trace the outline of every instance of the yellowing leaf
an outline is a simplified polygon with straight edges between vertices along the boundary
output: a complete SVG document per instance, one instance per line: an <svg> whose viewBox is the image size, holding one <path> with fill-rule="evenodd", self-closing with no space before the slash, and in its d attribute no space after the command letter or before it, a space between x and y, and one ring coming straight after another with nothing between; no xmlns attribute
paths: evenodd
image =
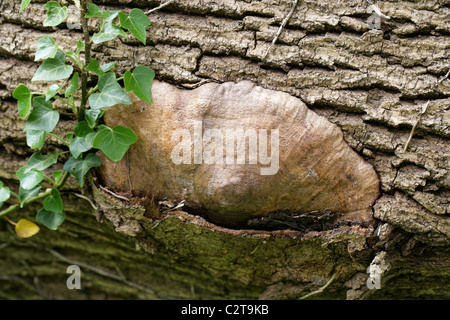
<svg viewBox="0 0 450 320"><path fill-rule="evenodd" d="M20 219L17 223L15 227L16 234L21 238L27 238L31 237L39 232L39 227L34 223L25 219Z"/></svg>

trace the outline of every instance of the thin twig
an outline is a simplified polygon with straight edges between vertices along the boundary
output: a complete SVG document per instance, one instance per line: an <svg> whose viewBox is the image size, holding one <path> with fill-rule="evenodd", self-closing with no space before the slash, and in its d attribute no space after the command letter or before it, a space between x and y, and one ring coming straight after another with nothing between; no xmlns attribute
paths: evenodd
<svg viewBox="0 0 450 320"><path fill-rule="evenodd" d="M438 85L440 84L446 79L450 76L450 67L447 73L443 78L438 81Z"/></svg>
<svg viewBox="0 0 450 320"><path fill-rule="evenodd" d="M98 209L91 200L87 197L81 194L75 193L74 194L74 195L89 202L89 203L94 210L98 211Z"/></svg>
<svg viewBox="0 0 450 320"><path fill-rule="evenodd" d="M155 291L151 289L131 281L127 280L121 272L118 274L114 274L99 268L80 261L73 260L68 258L56 251L51 249L47 249L50 253L62 261L63 261L72 265L77 265L84 268L94 272L102 276L116 280L124 283L129 286L142 291L149 293L162 299L176 299L178 298L162 295Z"/></svg>
<svg viewBox="0 0 450 320"><path fill-rule="evenodd" d="M262 61L264 61L266 57L278 39L278 38L282 32L283 29L293 14L298 2L298 0L294 0L291 8L288 14L287 15L283 20L271 44L264 55L262 59Z"/></svg>
<svg viewBox="0 0 450 320"><path fill-rule="evenodd" d="M334 280L336 276L336 274L333 274L333 275L327 283L323 286L317 290L316 290L305 295L299 298L299 300L303 300L313 295L315 295L323 292Z"/></svg>
<svg viewBox="0 0 450 320"><path fill-rule="evenodd" d="M23 279L17 276L1 275L0 276L0 280L7 281L11 281L19 283L28 288L34 290L38 294L41 296L51 300L62 300L62 298L49 295L49 294L41 289L38 285L34 285Z"/></svg>
<svg viewBox="0 0 450 320"><path fill-rule="evenodd" d="M118 195L112 191L103 187L100 185L99 184L100 189L101 189L106 192L119 199L127 201L130 201L130 199L123 196Z"/></svg>
<svg viewBox="0 0 450 320"><path fill-rule="evenodd" d="M151 9L144 13L147 15L153 13L153 12L163 8L171 3L175 1L176 0L170 0L166 2L155 8Z"/></svg>
<svg viewBox="0 0 450 320"><path fill-rule="evenodd" d="M411 131L408 139L403 150L403 152L406 152L412 138L414 134L416 128L420 121L423 114L427 111L430 100L428 100L428 102L423 106L418 118L414 124Z"/></svg>
<svg viewBox="0 0 450 320"><path fill-rule="evenodd" d="M388 16L384 15L378 7L379 6L377 6L370 0L366 0L372 7L372 8L374 11L378 16L389 20L390 18L390 16Z"/></svg>
<svg viewBox="0 0 450 320"><path fill-rule="evenodd" d="M411 132L403 150L403 152L406 152L412 138L414 134L415 130L421 119L421 118L426 111L428 110L428 106L430 102L430 100L428 100L428 102L423 106L418 118L414 124L412 128ZM438 79L437 84L438 86L445 80L450 76L450 67L449 69L445 76L439 80Z"/></svg>

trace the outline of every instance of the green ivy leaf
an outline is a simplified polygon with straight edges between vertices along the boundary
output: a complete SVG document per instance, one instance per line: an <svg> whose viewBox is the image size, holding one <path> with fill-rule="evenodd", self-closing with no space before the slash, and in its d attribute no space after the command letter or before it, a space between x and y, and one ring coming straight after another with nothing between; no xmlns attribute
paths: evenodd
<svg viewBox="0 0 450 320"><path fill-rule="evenodd" d="M35 149L41 149L45 141L46 133L45 131L37 130L29 130L26 132L27 136L27 144L30 148Z"/></svg>
<svg viewBox="0 0 450 320"><path fill-rule="evenodd" d="M86 66L86 70L90 71L100 76L104 75L104 74L110 70L115 66L117 62L114 62L102 65L101 67L96 59L91 59L87 67Z"/></svg>
<svg viewBox="0 0 450 320"><path fill-rule="evenodd" d="M95 131L91 129L85 121L80 121L74 131L76 137L70 142L70 149L69 147L71 153L74 158L78 158L82 153L92 149L93 145L93 140L95 136Z"/></svg>
<svg viewBox="0 0 450 320"><path fill-rule="evenodd" d="M101 162L97 155L93 154L94 153L90 153L86 155L85 159L78 159L71 157L64 163L63 169L74 175L78 182L81 188L84 184L84 177L91 168L100 166Z"/></svg>
<svg viewBox="0 0 450 320"><path fill-rule="evenodd" d="M70 97L68 96L73 95L74 92L80 88L79 83L79 75L76 71L72 77L71 82L69 86L66 90L65 93L65 97Z"/></svg>
<svg viewBox="0 0 450 320"><path fill-rule="evenodd" d="M42 188L42 184L38 184L33 188L29 190L25 189L21 186L19 188L19 193L20 207L22 208L27 200L32 198L38 195L41 188Z"/></svg>
<svg viewBox="0 0 450 320"><path fill-rule="evenodd" d="M57 46L52 38L48 36L44 36L37 41L37 50L35 56L35 61L41 60L49 58L54 58L58 50L58 46Z"/></svg>
<svg viewBox="0 0 450 320"><path fill-rule="evenodd" d="M123 90L121 86L117 83L116 78L114 73L107 73L100 77L98 82L98 86L100 93L96 93L92 94L89 98L89 103L92 109L97 109L109 107L113 106L117 104L121 104L128 105L132 103L132 102L128 96Z"/></svg>
<svg viewBox="0 0 450 320"><path fill-rule="evenodd" d="M33 100L33 110L28 118L23 131L36 130L50 132L55 128L59 120L59 113L53 110L52 104L50 101L46 101L44 97L34 97Z"/></svg>
<svg viewBox="0 0 450 320"><path fill-rule="evenodd" d="M104 115L105 111L101 109L90 109L85 111L85 118L87 122L91 128L95 128L97 126L98 122L99 119Z"/></svg>
<svg viewBox="0 0 450 320"><path fill-rule="evenodd" d="M55 150L46 156L43 155L39 152L34 153L30 158L26 166L26 171L25 169L24 173L28 173L32 170L36 170L41 171L46 169L57 162L57 161L59 154L56 150Z"/></svg>
<svg viewBox="0 0 450 320"><path fill-rule="evenodd" d="M77 49L76 54L79 54L84 47L85 47L85 43L81 40L79 40L77 44Z"/></svg>
<svg viewBox="0 0 450 320"><path fill-rule="evenodd" d="M10 198L11 192L10 194L10 189L7 187L3 186L3 184L0 180L0 207L2 206L4 202Z"/></svg>
<svg viewBox="0 0 450 320"><path fill-rule="evenodd" d="M93 3L90 3L88 10L88 11L85 16L85 18L94 18L92 17L106 18L109 16L109 12L105 12L101 11L99 7Z"/></svg>
<svg viewBox="0 0 450 320"><path fill-rule="evenodd" d="M69 143L73 140L74 136L74 133L70 133L72 132L66 134L66 136L67 140L68 138Z"/></svg>
<svg viewBox="0 0 450 320"><path fill-rule="evenodd" d="M28 87L22 84L21 84L14 90L13 95L13 97L18 100L18 108L19 116L23 119L24 119L30 114L31 110L31 102L32 96L31 92L28 88Z"/></svg>
<svg viewBox="0 0 450 320"><path fill-rule="evenodd" d="M66 58L65 54L61 52L57 52L54 58L49 58L42 63L36 71L31 81L56 81L69 78L73 71L73 67L64 63Z"/></svg>
<svg viewBox="0 0 450 320"><path fill-rule="evenodd" d="M99 64L97 60L91 58L90 62L89 63L86 67L85 69L96 74L100 76L104 75L105 72L101 69Z"/></svg>
<svg viewBox="0 0 450 320"><path fill-rule="evenodd" d="M31 0L22 0L21 2L21 6L19 12L20 13L30 4Z"/></svg>
<svg viewBox="0 0 450 320"><path fill-rule="evenodd" d="M63 174L65 172L61 170L54 170L52 174L55 180L55 182L58 182Z"/></svg>
<svg viewBox="0 0 450 320"><path fill-rule="evenodd" d="M17 171L16 174L20 181L20 186L24 189L28 190L32 189L42 182L44 175L45 174L41 171L33 170L35 169L29 170L26 174L25 171L27 170L27 166L24 166Z"/></svg>
<svg viewBox="0 0 450 320"><path fill-rule="evenodd" d="M155 76L155 72L151 69L145 66L137 66L133 71L133 73L126 71L124 75L124 82L126 91L133 91L135 95L141 99L151 105L151 92L152 82Z"/></svg>
<svg viewBox="0 0 450 320"><path fill-rule="evenodd" d="M127 37L127 35L121 28L117 26L112 24L112 20L106 22L102 31L93 35L92 40L94 44L97 44L115 39L118 36Z"/></svg>
<svg viewBox="0 0 450 320"><path fill-rule="evenodd" d="M66 217L64 212L60 213L55 212L46 210L47 209L43 208L38 211L38 212L36 216L36 220L44 225L49 229L54 231L55 230L62 224Z"/></svg>
<svg viewBox="0 0 450 320"><path fill-rule="evenodd" d="M124 28L128 30L139 40L145 45L146 43L146 28L151 24L150 20L141 9L136 8L131 10L129 16L128 16L122 12L118 13L120 21L120 25Z"/></svg>
<svg viewBox="0 0 450 320"><path fill-rule="evenodd" d="M79 158L79 157L82 153L91 149L92 147L93 146L88 146L85 144L85 140L82 138L76 137L71 141L70 146L69 148L71 153L74 158Z"/></svg>
<svg viewBox="0 0 450 320"><path fill-rule="evenodd" d="M133 131L129 128L118 125L112 129L106 126L101 126L94 139L93 144L94 148L100 149L107 157L113 161L117 161L121 160L129 148L129 146L133 144L137 141L137 137Z"/></svg>
<svg viewBox="0 0 450 320"><path fill-rule="evenodd" d="M101 70L106 73L107 72L111 70L117 63L118 62L111 62L113 63L108 63L101 66Z"/></svg>
<svg viewBox="0 0 450 320"><path fill-rule="evenodd" d="M61 6L58 2L54 1L48 1L44 7L47 11L48 10L46 19L45 20L43 25L46 26L56 26L63 22L67 17L67 7L61 7Z"/></svg>
<svg viewBox="0 0 450 320"><path fill-rule="evenodd" d="M63 202L59 192L58 189L54 188L51 191L51 195L46 197L43 201L43 206L45 210L50 211L57 213L62 213L63 211Z"/></svg>
<svg viewBox="0 0 450 320"><path fill-rule="evenodd" d="M59 86L57 84L53 84L47 92L45 96L46 101L50 100L52 98L62 89L63 85Z"/></svg>

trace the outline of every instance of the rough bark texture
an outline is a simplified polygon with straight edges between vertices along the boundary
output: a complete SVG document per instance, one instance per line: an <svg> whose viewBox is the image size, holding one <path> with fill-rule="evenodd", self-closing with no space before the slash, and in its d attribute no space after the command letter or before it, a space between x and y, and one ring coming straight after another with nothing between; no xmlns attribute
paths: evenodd
<svg viewBox="0 0 450 320"><path fill-rule="evenodd" d="M381 298L410 298L449 299L450 268L448 248L450 241L449 194L450 79L439 82L449 70L450 26L450 1L378 1L377 6L392 19L382 21L382 30L369 30L366 21L368 3L362 0L349 0L334 2L300 1L276 44L263 62L263 57L293 1L284 0L242 1L197 1L179 0L150 16L152 23L145 48L131 38L93 47L93 57L103 62L119 60L117 70L120 74L138 64L147 65L156 71L157 79L179 85L194 84L202 80L220 82L249 80L265 88L286 92L301 99L307 106L340 127L348 144L374 166L381 182L381 195L372 209L379 226L374 230L346 227L331 231L303 233L295 230L273 231L232 230L219 227L186 212L155 209L162 217L131 203L122 203L97 189L95 178L85 192L98 206L97 221L94 212L85 200L67 195L66 207L69 219L58 232L45 231L29 240L18 240L5 222L0 222L0 298L17 298L298 298L321 287L335 274L334 280L323 293L311 296L342 299ZM33 62L37 39L50 34L66 51L81 35L78 30L43 28L44 3L33 3L20 16L18 1L3 0L0 6L0 179L14 189L15 171L24 164L31 151L27 147L12 92L19 83L29 84L30 89L42 89L40 83L28 83L39 64ZM66 266L77 263L83 271L81 292L66 290ZM159 5L160 1L105 1L96 3L116 8L139 7L146 10ZM368 265L383 271L380 290L369 290L366 285ZM429 105L406 152L403 148L423 106L430 99ZM61 148L57 141L48 138L46 148ZM57 130L72 126L74 122L65 119ZM75 189L73 182L65 190ZM18 214L32 216L32 211Z"/></svg>

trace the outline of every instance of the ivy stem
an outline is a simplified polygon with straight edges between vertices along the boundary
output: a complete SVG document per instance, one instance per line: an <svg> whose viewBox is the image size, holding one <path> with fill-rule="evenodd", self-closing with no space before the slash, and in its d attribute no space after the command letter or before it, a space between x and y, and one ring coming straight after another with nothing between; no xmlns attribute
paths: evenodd
<svg viewBox="0 0 450 320"><path fill-rule="evenodd" d="M58 100L68 105L72 108L72 110L74 109L74 105L70 102L60 97L56 96L53 97L53 98Z"/></svg>
<svg viewBox="0 0 450 320"><path fill-rule="evenodd" d="M5 215L4 219L11 224L15 226L18 224L14 222L7 217Z"/></svg>
<svg viewBox="0 0 450 320"><path fill-rule="evenodd" d="M46 191L37 195L36 196L29 199L22 204L22 207L24 207L50 195L52 189L50 189ZM15 204L2 211L0 211L0 217L5 216L18 210L21 209L20 205L19 204ZM65 183L69 175L69 171L65 171L62 177L58 183L55 186L56 189L60 189Z"/></svg>
<svg viewBox="0 0 450 320"><path fill-rule="evenodd" d="M67 146L70 147L69 143L68 143L63 139L52 133L48 132L47 133L47 134L53 137L62 142Z"/></svg>
<svg viewBox="0 0 450 320"><path fill-rule="evenodd" d="M88 96L89 96L93 93L98 89L98 85L95 86L95 87L90 90L89 89Z"/></svg>
<svg viewBox="0 0 450 320"><path fill-rule="evenodd" d="M56 182L52 179L46 175L44 173L44 178L52 184L52 185L56 185Z"/></svg>
<svg viewBox="0 0 450 320"><path fill-rule="evenodd" d="M88 99L88 90L87 86L88 76L88 72L85 67L89 64L90 60L90 56L91 46L87 20L85 16L88 10L88 0L80 0L81 20L81 24L84 37L84 42L85 46L84 51L84 63L81 74L81 86L82 94L80 106L78 112L78 121L83 121Z"/></svg>
<svg viewBox="0 0 450 320"><path fill-rule="evenodd" d="M20 200L20 198L18 194L10 190L10 194L16 198Z"/></svg>

